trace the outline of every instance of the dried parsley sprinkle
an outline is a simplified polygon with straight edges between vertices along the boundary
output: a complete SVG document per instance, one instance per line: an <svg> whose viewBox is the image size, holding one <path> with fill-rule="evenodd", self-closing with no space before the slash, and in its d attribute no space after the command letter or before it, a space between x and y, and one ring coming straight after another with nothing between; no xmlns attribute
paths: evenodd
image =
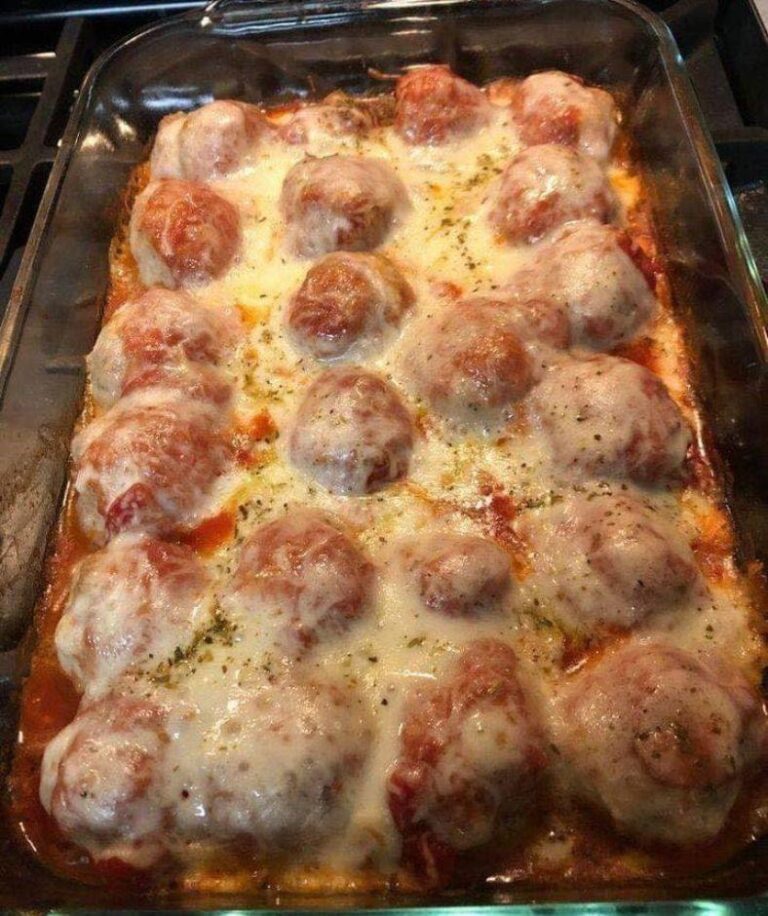
<svg viewBox="0 0 768 916"><path fill-rule="evenodd" d="M209 660L213 657L210 651L198 652L202 645L211 645L217 637L224 645L232 646L237 625L232 623L217 610L212 624L196 633L190 643L185 646L177 645L173 651L172 655L164 661L160 662L155 670L150 676L151 681L156 684L170 684L172 669L176 668L184 663L191 661L202 663ZM197 668L191 668L189 673L194 673Z"/></svg>

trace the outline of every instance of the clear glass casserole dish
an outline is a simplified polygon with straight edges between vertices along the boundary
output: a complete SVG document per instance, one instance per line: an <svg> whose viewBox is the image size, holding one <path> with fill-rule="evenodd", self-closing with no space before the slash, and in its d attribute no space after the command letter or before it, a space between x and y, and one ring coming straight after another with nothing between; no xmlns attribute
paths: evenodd
<svg viewBox="0 0 768 916"><path fill-rule="evenodd" d="M270 104L304 95L319 96L338 88L354 93L377 89L377 74L419 62L442 61L476 83L548 68L564 69L612 90L619 96L653 200L654 215L678 310L686 325L697 370L697 389L715 446L727 468L726 483L744 562L763 559L768 502L764 473L768 432L760 409L768 348L764 320L768 307L724 180L671 36L658 18L624 0L524 0L513 5L490 2L376 3L361 7L347 3L212 6L202 17L191 14L146 30L113 49L94 66L75 107L0 334L0 429L0 510L6 549L0 558L0 641L10 648L27 627L42 581L42 561L66 480L68 447L84 388L84 359L98 332L107 277L107 249L117 221L123 191L132 168L146 157L148 143L162 115L226 96ZM749 895L763 890L760 843L726 869L663 887L561 890L533 887L441 898L440 903L497 905L578 898L582 901ZM125 906L105 889L77 887L48 875L12 841L8 828L0 873L0 899L6 907ZM424 905L435 900L334 898L289 900L264 895L258 899L164 900L180 906L340 906ZM5 657L9 683L20 683L32 634L20 650ZM17 713L10 689L3 708L7 755L12 749Z"/></svg>

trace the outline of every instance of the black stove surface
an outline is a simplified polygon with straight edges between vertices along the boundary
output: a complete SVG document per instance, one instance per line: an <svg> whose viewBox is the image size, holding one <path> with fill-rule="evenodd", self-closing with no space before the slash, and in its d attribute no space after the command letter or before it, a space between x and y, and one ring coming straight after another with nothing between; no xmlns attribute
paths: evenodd
<svg viewBox="0 0 768 916"><path fill-rule="evenodd" d="M0 10L0 251L0 319L4 310L78 87L94 59L110 45L145 24L201 4L184 0L124 0L118 4L103 0L61 0L54 4L41 0L23 0L8 11ZM768 284L768 92L768 37L751 0L652 0L648 5L664 17L676 37L733 190L763 281Z"/></svg>

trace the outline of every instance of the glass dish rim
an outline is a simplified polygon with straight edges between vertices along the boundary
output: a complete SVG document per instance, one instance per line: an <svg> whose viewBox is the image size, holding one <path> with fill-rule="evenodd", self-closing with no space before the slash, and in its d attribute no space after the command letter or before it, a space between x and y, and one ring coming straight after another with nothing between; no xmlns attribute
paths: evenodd
<svg viewBox="0 0 768 916"><path fill-rule="evenodd" d="M61 146L49 178L29 240L41 241L55 209L57 197L87 123L86 117L99 79L116 58L138 44L178 28L183 23L219 34L254 35L280 29L328 26L380 12L418 16L418 12L474 6L501 6L496 0L398 0L374 0L365 3L354 0L311 0L305 4L278 0L214 0L202 10L189 11L139 29L103 52L88 70L62 137ZM652 33L675 100L691 133L696 154L727 260L728 272L748 313L752 330L764 361L768 363L768 301L733 197L672 33L662 18L632 0L599 0L606 6L620 7L643 20ZM445 904L409 907L403 905L372 907L378 913L429 914L468 914L482 911L519 916L530 914L614 913L619 914L655 912L737 915L756 912L768 894L768 877L765 890L749 898L635 902L629 900L576 902ZM0 326L0 394L1 398L23 321L36 263L45 246L34 244L25 252L6 313ZM288 910L268 907L202 910L187 909L183 912L210 912L253 914L289 912L318 912L314 909L304 909L299 905ZM595 0L522 0L521 5L540 6L587 2ZM149 901L143 912L158 912L158 901ZM353 906L342 911L350 914L370 911ZM64 908L48 912L68 912Z"/></svg>

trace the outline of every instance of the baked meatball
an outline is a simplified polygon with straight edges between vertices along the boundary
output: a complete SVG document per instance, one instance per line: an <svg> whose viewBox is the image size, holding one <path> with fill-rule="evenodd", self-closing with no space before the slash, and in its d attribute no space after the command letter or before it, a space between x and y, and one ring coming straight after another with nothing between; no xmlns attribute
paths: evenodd
<svg viewBox="0 0 768 916"><path fill-rule="evenodd" d="M147 286L158 285L170 288L203 284L221 276L229 269L240 247L240 220L237 210L230 202L203 185L188 181L165 179L150 183L135 201L130 222L130 246L137 263L142 282Z"/></svg>
<svg viewBox="0 0 768 916"><path fill-rule="evenodd" d="M166 771L170 796L180 799L172 811L175 831L185 838L201 837L207 841L249 840L259 852L272 854L284 850L307 852L319 841L342 832L352 806L352 792L372 741L371 729L359 696L349 689L318 681L309 682L286 678L267 685L244 672L236 682L220 679L212 683L202 702L192 703L192 711L173 722L178 736L169 754Z"/></svg>
<svg viewBox="0 0 768 916"><path fill-rule="evenodd" d="M512 101L516 122L523 142L530 146L552 143L573 147L603 163L610 154L617 129L617 111L612 96L604 90L585 86L581 79L558 71L549 71L531 75L519 84Z"/></svg>
<svg viewBox="0 0 768 916"><path fill-rule="evenodd" d="M359 158L338 155L324 158L306 158L291 168L284 181L279 205L286 224L288 245L297 257L314 258L336 250L359 251L372 250L383 242L408 206L407 190L391 167L381 159Z"/></svg>
<svg viewBox="0 0 768 916"><path fill-rule="evenodd" d="M78 518L85 533L100 544L122 531L133 529L156 533L164 533L194 525L205 506L205 500L216 478L226 470L232 449L216 409L205 402L196 402L176 392L153 389L139 392L125 398L78 434L73 443Z"/></svg>
<svg viewBox="0 0 768 916"><path fill-rule="evenodd" d="M529 301L555 309L563 310L567 314L573 344L603 351L633 338L656 310L656 300L647 278L632 255L633 250L627 236L612 227L589 222L567 225L539 250L534 264L522 268L512 277L509 291L523 302Z"/></svg>
<svg viewBox="0 0 768 916"><path fill-rule="evenodd" d="M163 725L164 711L150 701L126 696L110 696L79 712L77 716L46 748L42 763L40 801L66 837L88 850L95 859L117 859L139 868L150 866L162 853L162 810L158 802L159 773L167 739Z"/></svg>
<svg viewBox="0 0 768 916"><path fill-rule="evenodd" d="M461 423L494 423L503 419L513 405L525 395L534 383L534 365L521 332L520 316L503 303L481 299L460 301L428 315L412 328L402 358L403 370L413 390L441 414Z"/></svg>
<svg viewBox="0 0 768 916"><path fill-rule="evenodd" d="M426 609L450 617L472 618L498 610L511 585L510 561L505 552L493 542L482 537L441 532L425 537L421 537L403 545L401 549L402 564L410 586Z"/></svg>
<svg viewBox="0 0 768 916"><path fill-rule="evenodd" d="M414 302L413 291L396 267L382 255L340 252L327 255L310 268L301 287L291 299L287 312L287 321L292 340L297 347L318 359L343 358L356 344L368 349L381 342L388 332L398 327L404 313Z"/></svg>
<svg viewBox="0 0 768 916"><path fill-rule="evenodd" d="M680 476L691 439L689 427L661 380L647 369L628 360L603 355L581 360L568 359L552 367L531 393L530 405L533 416L548 440L554 460L561 469L583 476L605 478L627 478L643 483L656 483Z"/></svg>
<svg viewBox="0 0 768 916"><path fill-rule="evenodd" d="M398 480L407 473L413 444L413 435L411 418L397 393L384 379L355 366L327 370L310 386L299 408L290 441L290 456L295 465L335 494L362 495L379 490Z"/></svg>
<svg viewBox="0 0 768 916"><path fill-rule="evenodd" d="M562 225L575 220L592 219L604 224L613 220L616 208L615 196L603 171L593 159L573 149L553 144L546 144L527 148L514 156L503 173L497 186L496 197L489 214L492 227L508 242L514 244L535 242Z"/></svg>
<svg viewBox="0 0 768 916"><path fill-rule="evenodd" d="M512 327L516 328L523 339L529 342L539 342L556 349L566 349L571 343L571 331L566 308L560 303L542 297L538 298L529 294L521 296L512 288L499 293L504 298L488 299L492 307L501 309ZM480 297L469 300L473 303L483 305L485 297Z"/></svg>
<svg viewBox="0 0 768 916"><path fill-rule="evenodd" d="M204 105L188 114L180 112L164 117L160 123L150 159L151 176L155 179L169 178L205 182L221 178L245 165L253 149L261 138L269 133L270 128L263 114L253 106L233 100L219 100Z"/></svg>
<svg viewBox="0 0 768 916"><path fill-rule="evenodd" d="M490 104L481 90L452 72L448 66L432 65L411 70L398 79L395 89L396 108L395 129L405 141L413 145L440 144L478 132L490 119Z"/></svg>
<svg viewBox="0 0 768 916"><path fill-rule="evenodd" d="M720 832L736 799L745 774L754 762L765 732L765 722L757 698L738 672L717 661L706 662L680 650L657 642L630 641L581 669L568 685L561 705L559 749L571 770L576 791L590 803L606 811L619 830L640 841L686 846L710 841Z"/></svg>
<svg viewBox="0 0 768 916"><path fill-rule="evenodd" d="M696 577L696 566L692 552L675 528L637 500L626 496L593 498L574 495L545 509L522 516L515 528L530 547L533 573L526 581L528 587L534 584L539 602L566 625L590 633L609 627L630 628L655 611L674 610L690 591Z"/></svg>
<svg viewBox="0 0 768 916"><path fill-rule="evenodd" d="M378 126L391 121L392 114L388 97L372 98L356 98L340 92L333 92L320 103L307 104L298 109L287 122L280 127L280 135L286 142L299 145L310 144L328 139L334 140L340 136L359 137Z"/></svg>
<svg viewBox="0 0 768 916"><path fill-rule="evenodd" d="M232 585L231 605L245 609L248 614L274 632L274 642L278 648L292 656L299 656L309 647L342 633L367 610L373 568L349 537L315 511L298 509L283 517L256 528L244 544Z"/></svg>
<svg viewBox="0 0 768 916"><path fill-rule="evenodd" d="M389 806L396 825L403 837L403 858L405 863L437 884L451 880L457 855L484 846L490 855L516 840L535 807L537 785L546 762L540 733L518 679L514 650L501 641L486 639L470 643L437 682L416 688L406 703L404 720L400 733L400 754L388 777Z"/></svg>
<svg viewBox="0 0 768 916"><path fill-rule="evenodd" d="M173 364L150 366L132 375L123 389L123 396L151 388L162 389L161 397L167 393L176 392L193 401L206 401L220 408L227 408L230 404L233 392L231 384L217 368L200 363L189 363L185 365Z"/></svg>
<svg viewBox="0 0 768 916"><path fill-rule="evenodd" d="M190 548L166 542L145 535L125 534L117 537L105 548L87 557L77 567L68 599L55 633L55 644L61 666L79 688L91 696L101 693L125 672L143 662L156 663L173 655L176 646L185 644L207 615L206 597L209 580L206 570Z"/></svg>
<svg viewBox="0 0 768 916"><path fill-rule="evenodd" d="M91 389L96 403L102 408L109 408L124 394L156 381L165 374L157 370L178 370L180 374L204 366L215 366L227 360L232 354L242 334L240 322L233 314L206 306L184 292L153 288L123 305L101 331L88 361Z"/></svg>

